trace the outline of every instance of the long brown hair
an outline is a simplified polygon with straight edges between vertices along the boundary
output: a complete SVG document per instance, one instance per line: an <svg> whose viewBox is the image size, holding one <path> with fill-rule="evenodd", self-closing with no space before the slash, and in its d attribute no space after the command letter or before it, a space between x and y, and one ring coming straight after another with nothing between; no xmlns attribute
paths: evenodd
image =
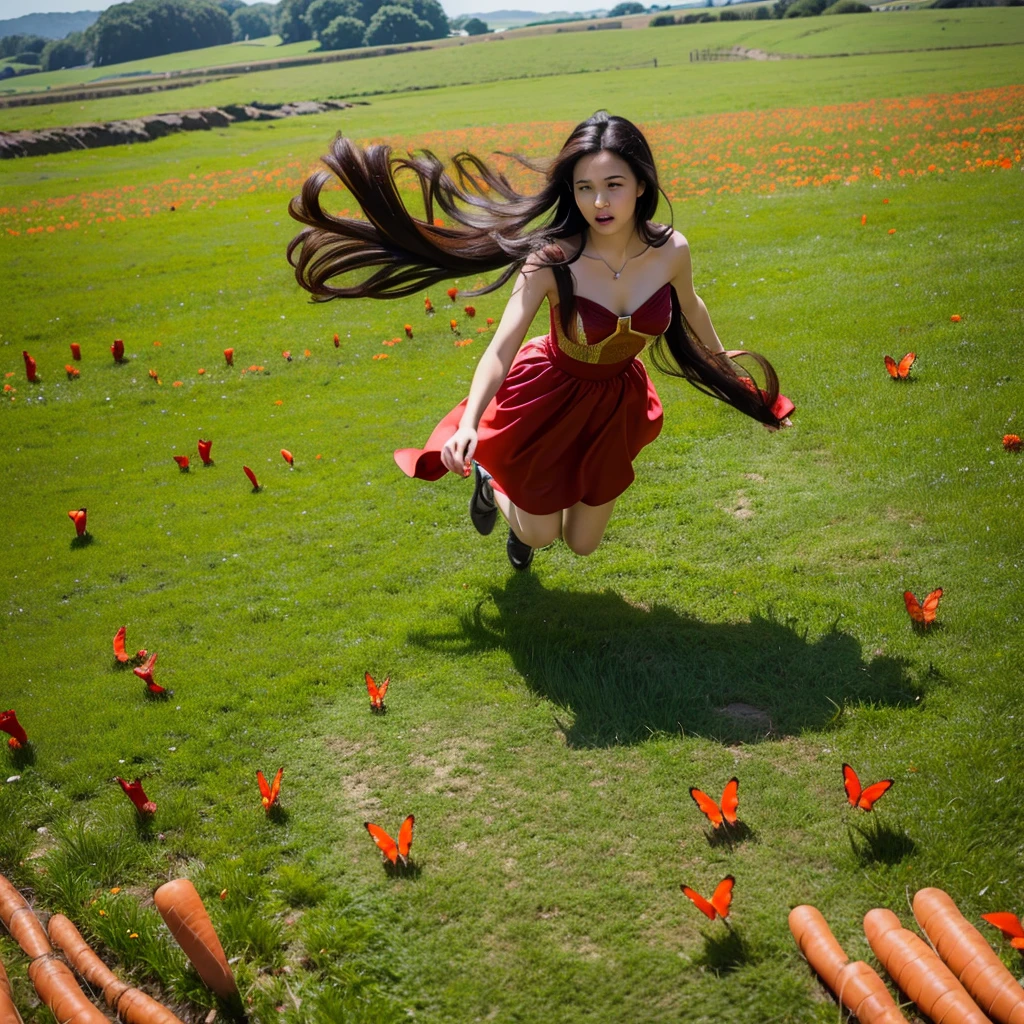
<svg viewBox="0 0 1024 1024"><path fill-rule="evenodd" d="M289 214L305 226L291 241L286 252L299 284L318 302L339 298L399 298L453 277L498 271L495 281L465 295L479 295L502 287L534 253L555 270L562 327L574 336L575 306L570 264L579 258L583 246L567 257L558 242L579 235L585 242L588 226L575 201L572 170L580 158L608 149L628 162L643 190L636 203L636 232L644 243L658 248L671 238L672 226L652 224L661 191L652 152L642 132L628 120L601 111L576 126L553 161L543 167L514 154L506 154L545 177L545 185L535 194L520 193L503 174L472 153L462 152L451 158L452 172L429 150L396 157L388 145L376 144L361 148L339 134L322 160L354 197L366 217L365 221L330 214L321 206L320 193L332 176L327 170L313 173L289 204ZM652 363L665 373L678 376L762 422L776 424L771 408L778 394L778 381L768 361L754 355L765 372L766 386L763 392L727 358L704 349L684 319L674 292L671 326L652 348ZM425 216L411 215L399 194L395 175L410 171L418 181ZM370 270L356 281L334 283L348 274ZM438 209L447 217L448 225L435 217Z"/></svg>

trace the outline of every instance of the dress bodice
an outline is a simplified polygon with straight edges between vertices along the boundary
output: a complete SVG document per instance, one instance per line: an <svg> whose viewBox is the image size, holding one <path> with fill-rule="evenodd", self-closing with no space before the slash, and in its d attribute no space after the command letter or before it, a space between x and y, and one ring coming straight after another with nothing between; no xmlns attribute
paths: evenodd
<svg viewBox="0 0 1024 1024"><path fill-rule="evenodd" d="M639 306L632 314L621 317L598 302L581 296L576 297L576 330L578 341L571 340L562 329L557 304L550 309L551 337L562 352L578 362L605 365L621 363L638 355L669 327L671 316L671 286L667 283Z"/></svg>

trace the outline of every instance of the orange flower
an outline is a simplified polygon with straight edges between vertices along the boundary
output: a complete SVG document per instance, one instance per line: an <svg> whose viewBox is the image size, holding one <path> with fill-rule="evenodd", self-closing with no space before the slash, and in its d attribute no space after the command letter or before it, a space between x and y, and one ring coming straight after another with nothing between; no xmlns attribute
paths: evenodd
<svg viewBox="0 0 1024 1024"><path fill-rule="evenodd" d="M308 359L311 355L311 350L305 348L304 353L304 357Z"/></svg>
<svg viewBox="0 0 1024 1024"><path fill-rule="evenodd" d="M889 204L890 200L888 198L884 198L883 200L883 204Z"/></svg>
<svg viewBox="0 0 1024 1024"><path fill-rule="evenodd" d="M226 348L224 351L224 355L227 365L233 365L233 356L234 352L233 348Z"/></svg>
<svg viewBox="0 0 1024 1024"><path fill-rule="evenodd" d="M283 400L277 399L279 400L275 400L274 404L277 406L282 406L283 404Z"/></svg>
<svg viewBox="0 0 1024 1024"><path fill-rule="evenodd" d="M280 452L285 461L291 466L293 465L294 458L292 454L289 450L285 449L281 449Z"/></svg>
<svg viewBox="0 0 1024 1024"><path fill-rule="evenodd" d="M381 354L376 354L372 356L372 360L383 360L388 358L388 354L380 353Z"/></svg>
<svg viewBox="0 0 1024 1024"><path fill-rule="evenodd" d="M179 387L183 386L183 382L179 380L178 381L174 381L172 386L175 387Z"/></svg>
<svg viewBox="0 0 1024 1024"><path fill-rule="evenodd" d="M153 343L153 347L162 347L162 342L158 341L154 341Z"/></svg>
<svg viewBox="0 0 1024 1024"><path fill-rule="evenodd" d="M494 319L490 317L486 318L486 320L487 326L492 326L494 323Z"/></svg>
<svg viewBox="0 0 1024 1024"><path fill-rule="evenodd" d="M1005 450L1010 451L1020 451L1022 447L1022 441L1021 437L1015 434L1005 434L1002 439L1002 444Z"/></svg>
<svg viewBox="0 0 1024 1024"><path fill-rule="evenodd" d="M456 297L458 290L454 287L450 287L452 288L447 289L447 294L452 301L454 301Z"/></svg>
<svg viewBox="0 0 1024 1024"><path fill-rule="evenodd" d="M866 214L862 214L861 221L861 226L866 225L867 219L867 218Z"/></svg>
<svg viewBox="0 0 1024 1024"><path fill-rule="evenodd" d="M960 322L961 318L959 314L953 314L950 318L952 322L956 323Z"/></svg>
<svg viewBox="0 0 1024 1024"><path fill-rule="evenodd" d="M412 339L413 337L413 330L411 324L404 324L404 330L407 338Z"/></svg>
<svg viewBox="0 0 1024 1024"><path fill-rule="evenodd" d="M450 328L453 333L458 333L458 325L456 319L450 319Z"/></svg>
<svg viewBox="0 0 1024 1024"><path fill-rule="evenodd" d="M340 340L339 336L336 332L333 336L333 343L336 348L340 347Z"/></svg>
<svg viewBox="0 0 1024 1024"><path fill-rule="evenodd" d="M892 235L896 233L896 229L895 228L891 228L888 230L888 234Z"/></svg>
<svg viewBox="0 0 1024 1024"><path fill-rule="evenodd" d="M197 372L198 374L202 375L206 372L204 368L199 368Z"/></svg>
<svg viewBox="0 0 1024 1024"><path fill-rule="evenodd" d="M429 297L424 297L424 304L426 314L431 314L435 311L431 301Z"/></svg>
<svg viewBox="0 0 1024 1024"><path fill-rule="evenodd" d="M65 364L65 370L69 379L73 379L80 376L80 371L74 367L70 364ZM10 386L5 385L5 389Z"/></svg>

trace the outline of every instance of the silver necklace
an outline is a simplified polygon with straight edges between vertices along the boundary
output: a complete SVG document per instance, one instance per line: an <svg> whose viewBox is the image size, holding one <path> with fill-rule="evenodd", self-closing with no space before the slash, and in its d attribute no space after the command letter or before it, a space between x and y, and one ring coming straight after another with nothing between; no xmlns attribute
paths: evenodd
<svg viewBox="0 0 1024 1024"><path fill-rule="evenodd" d="M600 254L595 255L582 252L581 255L591 259L597 259L604 263L613 274L613 278L617 280L629 262L634 259L644 254L650 247L648 244L641 252L631 257L627 257L617 272Z"/></svg>

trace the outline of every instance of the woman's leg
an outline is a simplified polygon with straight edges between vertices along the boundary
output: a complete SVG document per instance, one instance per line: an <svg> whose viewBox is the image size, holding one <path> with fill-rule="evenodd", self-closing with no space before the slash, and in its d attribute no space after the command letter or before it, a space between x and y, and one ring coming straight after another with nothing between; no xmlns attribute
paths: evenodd
<svg viewBox="0 0 1024 1024"><path fill-rule="evenodd" d="M562 521L563 515L561 511L546 515L534 515L517 508L505 494L495 489L494 494L495 502L515 534L523 543L535 548L547 546L562 535Z"/></svg>
<svg viewBox="0 0 1024 1024"><path fill-rule="evenodd" d="M599 546L617 499L598 506L590 506L580 501L562 513L562 536L569 547L578 555L589 555Z"/></svg>

